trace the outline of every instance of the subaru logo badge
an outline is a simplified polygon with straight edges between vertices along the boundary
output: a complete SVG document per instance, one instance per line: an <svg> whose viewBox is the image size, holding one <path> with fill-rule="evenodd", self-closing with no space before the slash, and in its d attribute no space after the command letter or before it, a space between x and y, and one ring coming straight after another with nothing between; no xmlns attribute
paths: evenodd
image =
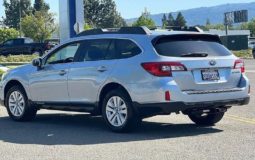
<svg viewBox="0 0 255 160"><path fill-rule="evenodd" d="M214 60L212 60L208 63L212 66L215 66L216 65L216 61Z"/></svg>

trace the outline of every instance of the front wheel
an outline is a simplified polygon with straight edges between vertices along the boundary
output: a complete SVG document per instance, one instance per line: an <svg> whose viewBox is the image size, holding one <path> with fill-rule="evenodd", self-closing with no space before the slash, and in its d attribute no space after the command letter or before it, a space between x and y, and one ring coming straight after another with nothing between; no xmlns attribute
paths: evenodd
<svg viewBox="0 0 255 160"><path fill-rule="evenodd" d="M35 108L29 104L28 99L25 92L23 88L19 86L13 86L8 92L6 98L6 107L10 118L16 121L29 121L34 119L36 115L37 111L36 108Z"/></svg>
<svg viewBox="0 0 255 160"><path fill-rule="evenodd" d="M225 113L223 112L218 112L216 113L204 113L190 114L188 115L189 117L195 124L200 125L208 126L212 126L219 122L220 121L221 121L224 116Z"/></svg>
<svg viewBox="0 0 255 160"><path fill-rule="evenodd" d="M139 124L138 116L134 111L132 104L132 102L127 93L120 89L116 90L114 90L109 92L104 99L102 109L102 114L105 121L108 126L112 131L117 132L126 132L130 131L136 127L138 123Z"/></svg>

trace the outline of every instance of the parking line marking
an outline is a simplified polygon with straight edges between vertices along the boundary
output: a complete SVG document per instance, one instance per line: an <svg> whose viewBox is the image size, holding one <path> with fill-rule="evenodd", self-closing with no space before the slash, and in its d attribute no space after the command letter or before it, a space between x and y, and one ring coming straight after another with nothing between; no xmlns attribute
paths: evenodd
<svg viewBox="0 0 255 160"><path fill-rule="evenodd" d="M244 72L251 73L255 73L255 71L253 70L247 70Z"/></svg>
<svg viewBox="0 0 255 160"><path fill-rule="evenodd" d="M255 126L255 120L253 119L243 117L239 117L234 115L226 115L227 118L238 121L250 124L254 124Z"/></svg>

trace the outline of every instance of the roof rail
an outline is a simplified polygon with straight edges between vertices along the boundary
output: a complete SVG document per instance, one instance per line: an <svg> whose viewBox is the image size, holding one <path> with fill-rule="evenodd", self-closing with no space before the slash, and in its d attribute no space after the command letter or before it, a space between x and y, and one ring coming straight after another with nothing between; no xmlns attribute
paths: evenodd
<svg viewBox="0 0 255 160"><path fill-rule="evenodd" d="M78 34L77 37L84 36L92 35L107 34L134 34L147 35L151 34L151 32L147 27L143 26L141 27L125 27L117 28L101 29L93 29L84 31Z"/></svg>
<svg viewBox="0 0 255 160"><path fill-rule="evenodd" d="M185 31L194 32L198 32L203 33L204 31L200 28L196 26L182 26L184 27L178 26L167 26L166 25L165 30L172 31ZM152 30L154 30L158 29L158 27L157 27Z"/></svg>
<svg viewBox="0 0 255 160"><path fill-rule="evenodd" d="M191 27L187 26L182 27L176 26L170 26L165 28L167 28L167 29L175 31L183 31L198 32L203 32L203 30L196 26L189 26Z"/></svg>

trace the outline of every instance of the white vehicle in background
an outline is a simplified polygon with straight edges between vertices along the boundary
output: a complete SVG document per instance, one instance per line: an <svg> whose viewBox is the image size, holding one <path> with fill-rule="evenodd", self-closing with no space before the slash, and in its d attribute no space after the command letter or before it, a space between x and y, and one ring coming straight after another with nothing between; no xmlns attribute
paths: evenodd
<svg viewBox="0 0 255 160"><path fill-rule="evenodd" d="M251 49L255 48L255 41L249 41L248 46L248 48L252 48Z"/></svg>

